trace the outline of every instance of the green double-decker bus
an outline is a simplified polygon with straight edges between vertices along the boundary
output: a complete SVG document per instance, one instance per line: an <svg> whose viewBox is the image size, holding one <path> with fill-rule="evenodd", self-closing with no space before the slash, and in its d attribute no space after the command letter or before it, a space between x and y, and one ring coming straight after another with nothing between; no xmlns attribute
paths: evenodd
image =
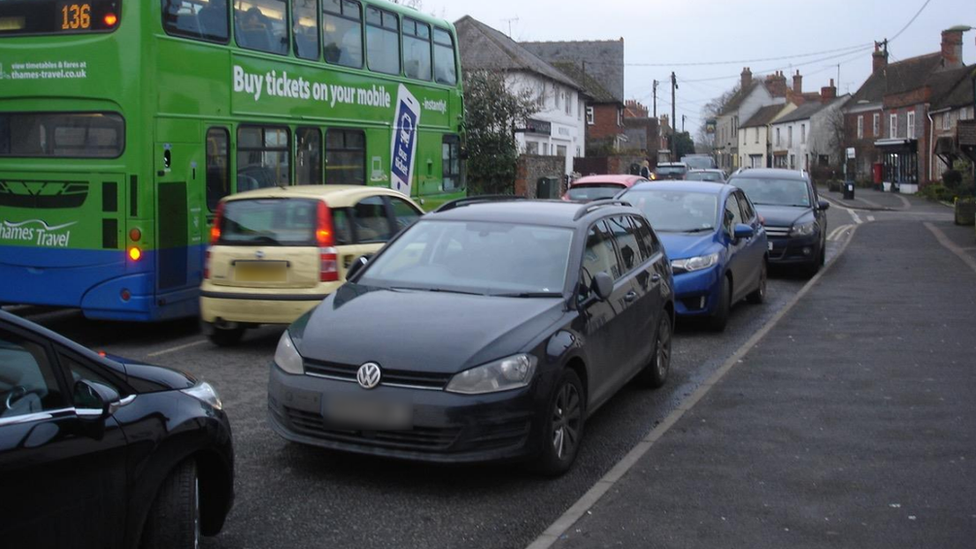
<svg viewBox="0 0 976 549"><path fill-rule="evenodd" d="M338 184L393 186L431 208L465 193L461 152L463 103L456 35L452 24L381 0L0 0L0 302L81 308L89 318L152 321L196 315L208 230L218 200L231 193L271 186Z"/></svg>

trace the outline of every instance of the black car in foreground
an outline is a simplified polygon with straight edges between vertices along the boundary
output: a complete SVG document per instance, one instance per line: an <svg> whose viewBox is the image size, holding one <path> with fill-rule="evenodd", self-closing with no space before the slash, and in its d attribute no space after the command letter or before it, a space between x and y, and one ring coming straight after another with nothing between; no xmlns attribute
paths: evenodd
<svg viewBox="0 0 976 549"><path fill-rule="evenodd" d="M793 170L763 168L746 170L735 173L727 182L743 190L764 219L768 243L768 260L771 265L799 266L809 276L814 276L825 262L826 250L827 222L826 212L830 203L820 199L807 173Z"/></svg>
<svg viewBox="0 0 976 549"><path fill-rule="evenodd" d="M177 371L97 354L48 330L0 310L0 490L0 546L48 548L195 548L201 535L217 535L233 502L233 454L230 426L214 388Z"/></svg>
<svg viewBox="0 0 976 549"><path fill-rule="evenodd" d="M348 283L295 323L282 335L269 376L269 419L274 430L290 441L353 452L436 462L468 462L494 460L530 460L539 472L555 475L568 471L579 449L587 417L634 377L652 387L662 386L669 372L674 309L672 275L664 249L641 212L620 201L605 200L583 205L573 203L468 199L452 203L425 217L398 236L370 261L353 263Z"/></svg>

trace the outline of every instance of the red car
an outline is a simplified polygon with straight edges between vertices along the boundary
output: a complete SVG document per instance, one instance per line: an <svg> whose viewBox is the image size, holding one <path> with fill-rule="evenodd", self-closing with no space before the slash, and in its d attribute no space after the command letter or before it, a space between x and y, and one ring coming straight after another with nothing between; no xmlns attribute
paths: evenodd
<svg viewBox="0 0 976 549"><path fill-rule="evenodd" d="M635 175L591 175L579 179L573 182L561 199L568 201L587 202L602 199L612 198L621 192L639 183L650 181L643 177Z"/></svg>

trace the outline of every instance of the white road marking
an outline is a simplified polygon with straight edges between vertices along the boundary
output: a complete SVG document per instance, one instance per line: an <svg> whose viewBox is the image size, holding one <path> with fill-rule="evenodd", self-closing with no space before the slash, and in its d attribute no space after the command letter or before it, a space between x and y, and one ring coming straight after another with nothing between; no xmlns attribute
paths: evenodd
<svg viewBox="0 0 976 549"><path fill-rule="evenodd" d="M894 196L900 200L903 204L904 205L904 209L911 209L911 205L910 201L899 194L895 194Z"/></svg>
<svg viewBox="0 0 976 549"><path fill-rule="evenodd" d="M834 241L839 240L840 236L846 231L852 228L855 225L848 224L839 226L829 233L827 239L829 241Z"/></svg>
<svg viewBox="0 0 976 549"><path fill-rule="evenodd" d="M961 259L965 263L976 273L976 259L966 253L946 236L942 231L930 223L925 221L924 224L934 235L943 247L944 247Z"/></svg>
<svg viewBox="0 0 976 549"><path fill-rule="evenodd" d="M765 325L744 344L706 381L671 413L596 483L560 517L529 545L527 549L547 549L551 547L611 489L621 479L684 414L690 410L736 365L741 362L743 357L755 347L767 334L819 281L832 268L836 261L831 261L816 275ZM835 257L842 255L853 239L853 233L851 238L846 240ZM855 225L851 231L858 230Z"/></svg>
<svg viewBox="0 0 976 549"><path fill-rule="evenodd" d="M858 215L855 210L851 209L847 209L848 212L851 216L855 224L861 224L862 222L861 218Z"/></svg>
<svg viewBox="0 0 976 549"><path fill-rule="evenodd" d="M871 216L871 215L867 216L867 222L871 222L875 221L875 216Z"/></svg>
<svg viewBox="0 0 976 549"><path fill-rule="evenodd" d="M205 339L200 339L189 343L174 347L151 353L150 353L145 356L150 357L156 357L178 351L182 350L202 344L208 341Z"/></svg>

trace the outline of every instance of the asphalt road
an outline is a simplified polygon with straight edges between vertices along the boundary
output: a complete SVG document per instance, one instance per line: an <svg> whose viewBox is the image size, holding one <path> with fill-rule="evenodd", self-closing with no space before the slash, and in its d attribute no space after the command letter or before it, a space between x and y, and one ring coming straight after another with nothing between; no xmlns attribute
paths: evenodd
<svg viewBox="0 0 976 549"><path fill-rule="evenodd" d="M733 311L727 332L719 335L679 323L670 381L657 392L629 386L589 419L584 443L573 471L556 480L541 479L513 465L443 467L348 455L286 443L272 432L266 423L266 386L269 364L282 328L266 328L250 332L238 348L220 350L202 338L194 321L149 325L86 321L77 312L16 309L22 314L91 347L188 371L212 383L219 390L232 423L237 461L236 504L220 536L203 540L202 548L325 547L439 547L492 548L524 547L556 519L766 322L806 283L804 279L776 272L769 285L767 303L761 306L739 304ZM839 207L828 211L830 228L855 223L855 217ZM828 261L832 258L847 232L839 232L828 245Z"/></svg>

